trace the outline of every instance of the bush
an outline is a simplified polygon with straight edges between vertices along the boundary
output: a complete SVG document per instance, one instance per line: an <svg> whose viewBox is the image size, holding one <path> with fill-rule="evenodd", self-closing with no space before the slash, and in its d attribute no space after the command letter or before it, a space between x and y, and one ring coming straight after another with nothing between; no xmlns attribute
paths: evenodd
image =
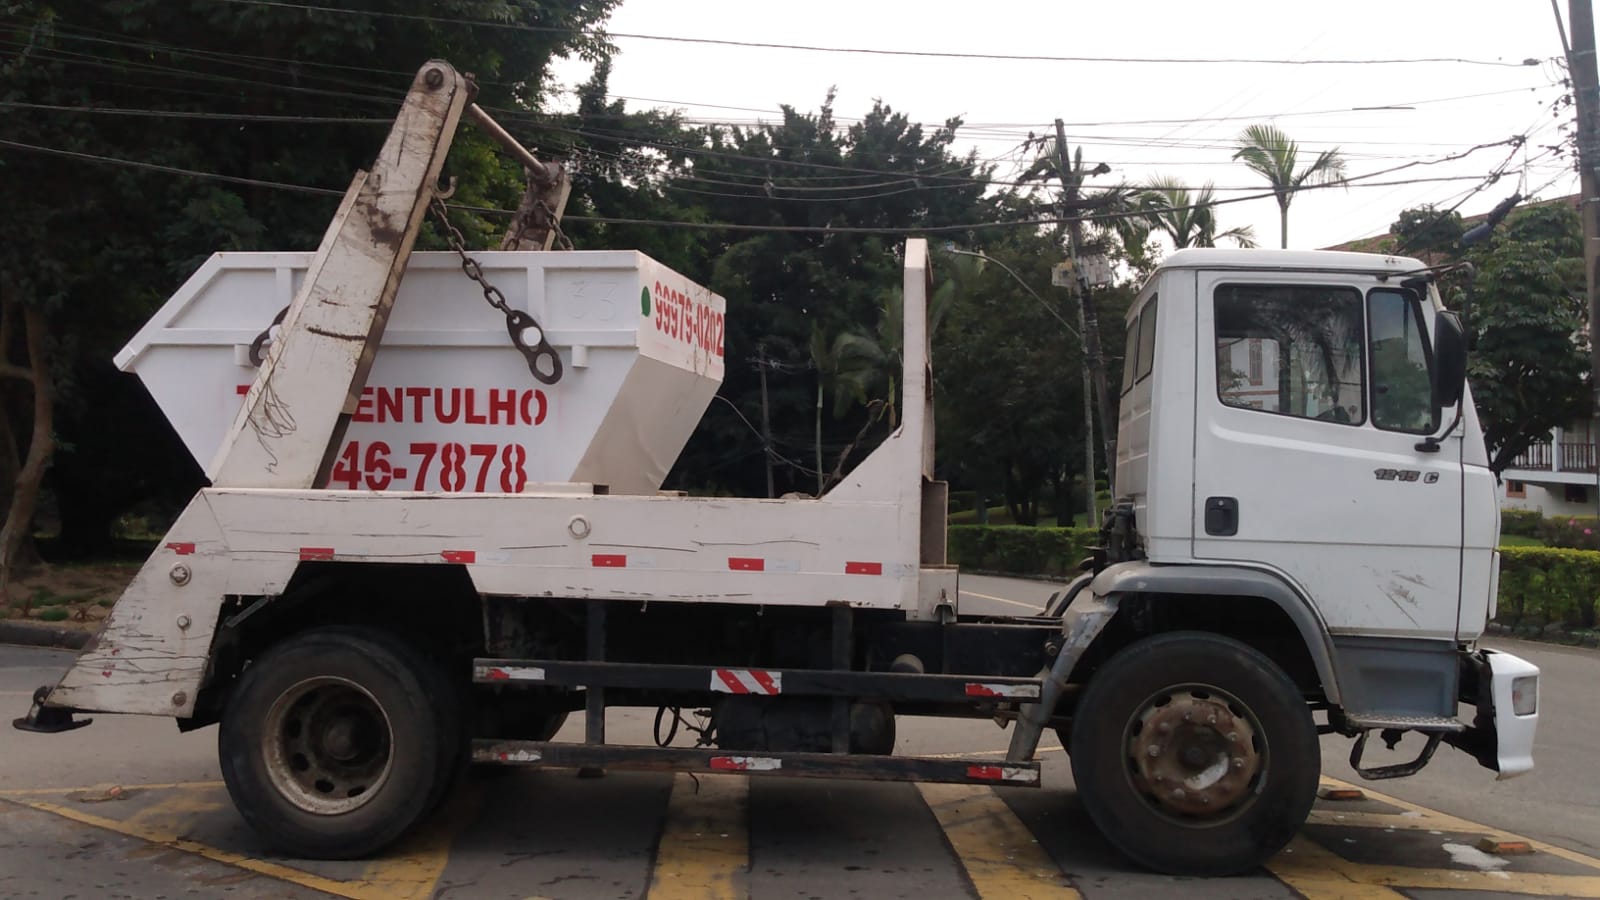
<svg viewBox="0 0 1600 900"><path fill-rule="evenodd" d="M1522 547L1518 548L1502 548L1498 603L1495 622L1513 628L1528 626L1539 628L1554 625L1568 629L1594 627L1596 622L1596 599L1600 594L1600 552L1579 549Z"/></svg>
<svg viewBox="0 0 1600 900"><path fill-rule="evenodd" d="M1537 536L1539 527L1544 521L1544 516L1539 510L1519 509L1501 509L1501 531L1503 535L1515 535L1531 537Z"/></svg>
<svg viewBox="0 0 1600 900"><path fill-rule="evenodd" d="M70 614L65 608L58 606L44 608L37 613L37 618L42 621L49 622L57 622L66 620Z"/></svg>
<svg viewBox="0 0 1600 900"><path fill-rule="evenodd" d="M1593 517L1584 516L1580 517L1564 517L1544 518L1538 524L1534 535L1551 547L1593 550L1600 550L1600 523Z"/></svg>
<svg viewBox="0 0 1600 900"><path fill-rule="evenodd" d="M1032 527L1008 525L981 526L975 525L954 525L948 528L950 561L962 567L1022 575L1064 575L1076 572L1078 564L1090 554L1089 549L1098 541L1098 533L1092 529Z"/></svg>
<svg viewBox="0 0 1600 900"><path fill-rule="evenodd" d="M949 493L948 504L948 511L953 513L976 508L977 499L977 491L953 491Z"/></svg>

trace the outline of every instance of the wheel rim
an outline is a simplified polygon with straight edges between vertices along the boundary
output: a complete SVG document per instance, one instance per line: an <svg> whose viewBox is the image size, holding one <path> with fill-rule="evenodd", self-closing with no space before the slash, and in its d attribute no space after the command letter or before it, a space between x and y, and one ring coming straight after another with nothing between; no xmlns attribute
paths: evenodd
<svg viewBox="0 0 1600 900"><path fill-rule="evenodd" d="M1269 759L1264 730L1250 709L1230 693L1209 685L1187 684L1157 691L1138 707L1124 732L1128 779L1146 805L1159 814L1187 826L1211 826L1232 819L1251 805L1259 794Z"/></svg>
<svg viewBox="0 0 1600 900"><path fill-rule="evenodd" d="M386 713L370 692L346 678L322 676L301 681L280 694L268 712L262 748L270 780L281 796L300 809L318 815L334 815L351 812L372 800L389 776L392 765L393 732Z"/></svg>

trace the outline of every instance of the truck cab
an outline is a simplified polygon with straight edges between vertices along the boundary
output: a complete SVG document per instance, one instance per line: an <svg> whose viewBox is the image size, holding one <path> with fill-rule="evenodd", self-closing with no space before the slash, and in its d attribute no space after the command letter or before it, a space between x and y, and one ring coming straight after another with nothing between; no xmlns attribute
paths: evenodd
<svg viewBox="0 0 1600 900"><path fill-rule="evenodd" d="M1479 699L1488 669L1516 670L1533 691L1536 668L1474 647L1493 611L1498 567L1496 485L1469 390L1444 384L1462 364L1459 320L1443 308L1426 266L1415 259L1354 253L1197 249L1174 252L1147 282L1129 312L1114 482L1133 525L1133 560L1108 567L1094 583L1097 593L1121 591L1137 576L1150 588L1193 598L1244 595L1271 599L1266 612L1305 646L1284 663L1308 692L1329 707L1331 728L1363 734L1366 729L1422 729L1431 739L1462 740L1457 701ZM1478 754L1505 778L1531 768L1532 693L1524 701L1526 742L1499 732L1493 753Z"/></svg>

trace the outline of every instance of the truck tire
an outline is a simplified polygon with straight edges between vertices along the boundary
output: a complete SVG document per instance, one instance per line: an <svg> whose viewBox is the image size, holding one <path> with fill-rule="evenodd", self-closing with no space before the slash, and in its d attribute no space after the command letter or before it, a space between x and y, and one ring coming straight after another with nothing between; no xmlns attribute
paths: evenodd
<svg viewBox="0 0 1600 900"><path fill-rule="evenodd" d="M1267 656L1236 640L1202 632L1175 632L1147 638L1117 653L1093 676L1075 712L1071 735L1072 769L1080 800L1099 829L1116 848L1145 867L1175 875L1227 875L1260 865L1287 844L1308 817L1320 775L1320 750L1310 710L1294 683Z"/></svg>
<svg viewBox="0 0 1600 900"><path fill-rule="evenodd" d="M453 704L435 702L453 695L440 669L398 638L376 629L324 628L301 633L268 650L246 668L223 713L219 733L219 757L224 780L235 805L246 822L275 848L300 858L359 859L393 842L441 799L460 762L459 719Z"/></svg>

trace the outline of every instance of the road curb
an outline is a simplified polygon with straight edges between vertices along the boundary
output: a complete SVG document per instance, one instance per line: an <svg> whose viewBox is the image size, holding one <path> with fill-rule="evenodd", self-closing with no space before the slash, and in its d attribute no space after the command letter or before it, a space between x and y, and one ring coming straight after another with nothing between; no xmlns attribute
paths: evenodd
<svg viewBox="0 0 1600 900"><path fill-rule="evenodd" d="M9 621L0 621L0 644L7 644L62 649L81 650L92 636L90 632L38 624Z"/></svg>

